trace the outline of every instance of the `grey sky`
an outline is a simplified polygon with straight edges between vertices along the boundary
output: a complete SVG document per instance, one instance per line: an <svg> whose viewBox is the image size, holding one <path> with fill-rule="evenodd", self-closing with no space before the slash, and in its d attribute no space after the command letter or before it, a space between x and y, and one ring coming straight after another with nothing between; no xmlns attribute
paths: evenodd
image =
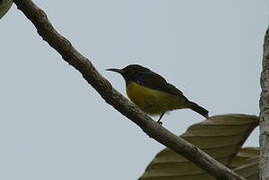
<svg viewBox="0 0 269 180"><path fill-rule="evenodd" d="M264 33L268 23L268 2L264 0L228 0L224 1L208 0L201 1L187 0L178 1L150 0L118 0L110 1L101 0L75 1L34 0L37 4L45 10L56 29L70 40L74 46L86 56L90 58L99 71L121 92L125 94L123 79L117 74L106 72L105 68L120 67L133 63L142 64L159 73L184 92L187 97L208 109L211 115L230 113L258 114L259 110L258 103L260 91L259 78L261 67L262 46ZM34 27L14 5L4 18L0 20L0 46L1 50L0 73L1 90L0 117L0 179L11 180L56 180L63 179L67 180L110 179L137 179L150 161L163 147L145 134L136 126L104 102L96 92L84 81L79 73L70 66L38 36ZM189 125L204 120L200 115L188 110L178 110L163 117L164 126L177 134L183 133ZM256 129L245 145L258 146L258 131Z"/></svg>

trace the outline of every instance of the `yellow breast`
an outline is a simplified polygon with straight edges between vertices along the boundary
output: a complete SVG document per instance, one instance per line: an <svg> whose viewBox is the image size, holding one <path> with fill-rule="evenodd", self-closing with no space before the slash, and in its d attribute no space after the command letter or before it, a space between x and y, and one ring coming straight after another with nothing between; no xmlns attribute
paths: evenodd
<svg viewBox="0 0 269 180"><path fill-rule="evenodd" d="M153 115L160 114L164 112L173 110L177 109L186 108L183 103L181 98L178 96L173 95L160 91L148 88L138 84L134 82L131 82L127 84L126 91L128 96L132 102L133 102L145 112Z"/></svg>

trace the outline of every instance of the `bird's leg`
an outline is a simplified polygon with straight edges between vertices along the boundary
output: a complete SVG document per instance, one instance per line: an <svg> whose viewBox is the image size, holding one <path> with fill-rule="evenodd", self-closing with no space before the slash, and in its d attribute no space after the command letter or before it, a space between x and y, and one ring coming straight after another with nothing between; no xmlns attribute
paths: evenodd
<svg viewBox="0 0 269 180"><path fill-rule="evenodd" d="M164 111L160 116L157 122L158 124L162 125L162 124L161 120L163 116L165 113Z"/></svg>

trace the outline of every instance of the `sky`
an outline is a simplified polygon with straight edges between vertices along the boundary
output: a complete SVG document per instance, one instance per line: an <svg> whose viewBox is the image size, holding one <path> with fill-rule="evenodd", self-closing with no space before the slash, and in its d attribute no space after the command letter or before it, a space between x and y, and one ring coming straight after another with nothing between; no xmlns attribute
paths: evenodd
<svg viewBox="0 0 269 180"><path fill-rule="evenodd" d="M177 87L191 100L208 109L211 115L238 113L259 115L259 98L261 90L259 82L261 67L263 37L268 24L268 13L269 3L265 0L228 0L224 1L208 0L201 1L187 0L178 1L174 0L135 0L100 0L74 1L34 0L37 5L44 9L55 28L63 35L84 55L89 58L102 75L108 79L117 90L126 95L124 80L118 75L104 70L108 68L121 68L129 64L141 64L160 74ZM73 67L64 62L59 54L40 38L30 21L13 5L9 11L0 21L0 47L1 51L0 72L1 91L0 96L0 179L11 180L37 180L109 179L136 179L142 175L146 166L164 146L151 139L137 126L106 103ZM189 110L177 110L163 117L163 125L176 134L180 135L192 124L204 120L200 115ZM258 146L259 132L256 128L244 146Z"/></svg>

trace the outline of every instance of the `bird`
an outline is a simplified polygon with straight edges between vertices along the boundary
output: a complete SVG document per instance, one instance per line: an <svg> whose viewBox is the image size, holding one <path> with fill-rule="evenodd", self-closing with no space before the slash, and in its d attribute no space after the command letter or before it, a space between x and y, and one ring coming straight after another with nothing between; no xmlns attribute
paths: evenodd
<svg viewBox="0 0 269 180"><path fill-rule="evenodd" d="M124 79L126 84L126 91L127 95L132 102L138 106L141 110L150 115L161 115L156 123L162 124L161 120L164 114L167 112L179 109L186 109L188 108L208 119L208 110L189 100L184 96L182 92L173 85L169 83L160 75L141 65L135 64L130 64L122 69L112 68L105 70L119 73Z"/></svg>

